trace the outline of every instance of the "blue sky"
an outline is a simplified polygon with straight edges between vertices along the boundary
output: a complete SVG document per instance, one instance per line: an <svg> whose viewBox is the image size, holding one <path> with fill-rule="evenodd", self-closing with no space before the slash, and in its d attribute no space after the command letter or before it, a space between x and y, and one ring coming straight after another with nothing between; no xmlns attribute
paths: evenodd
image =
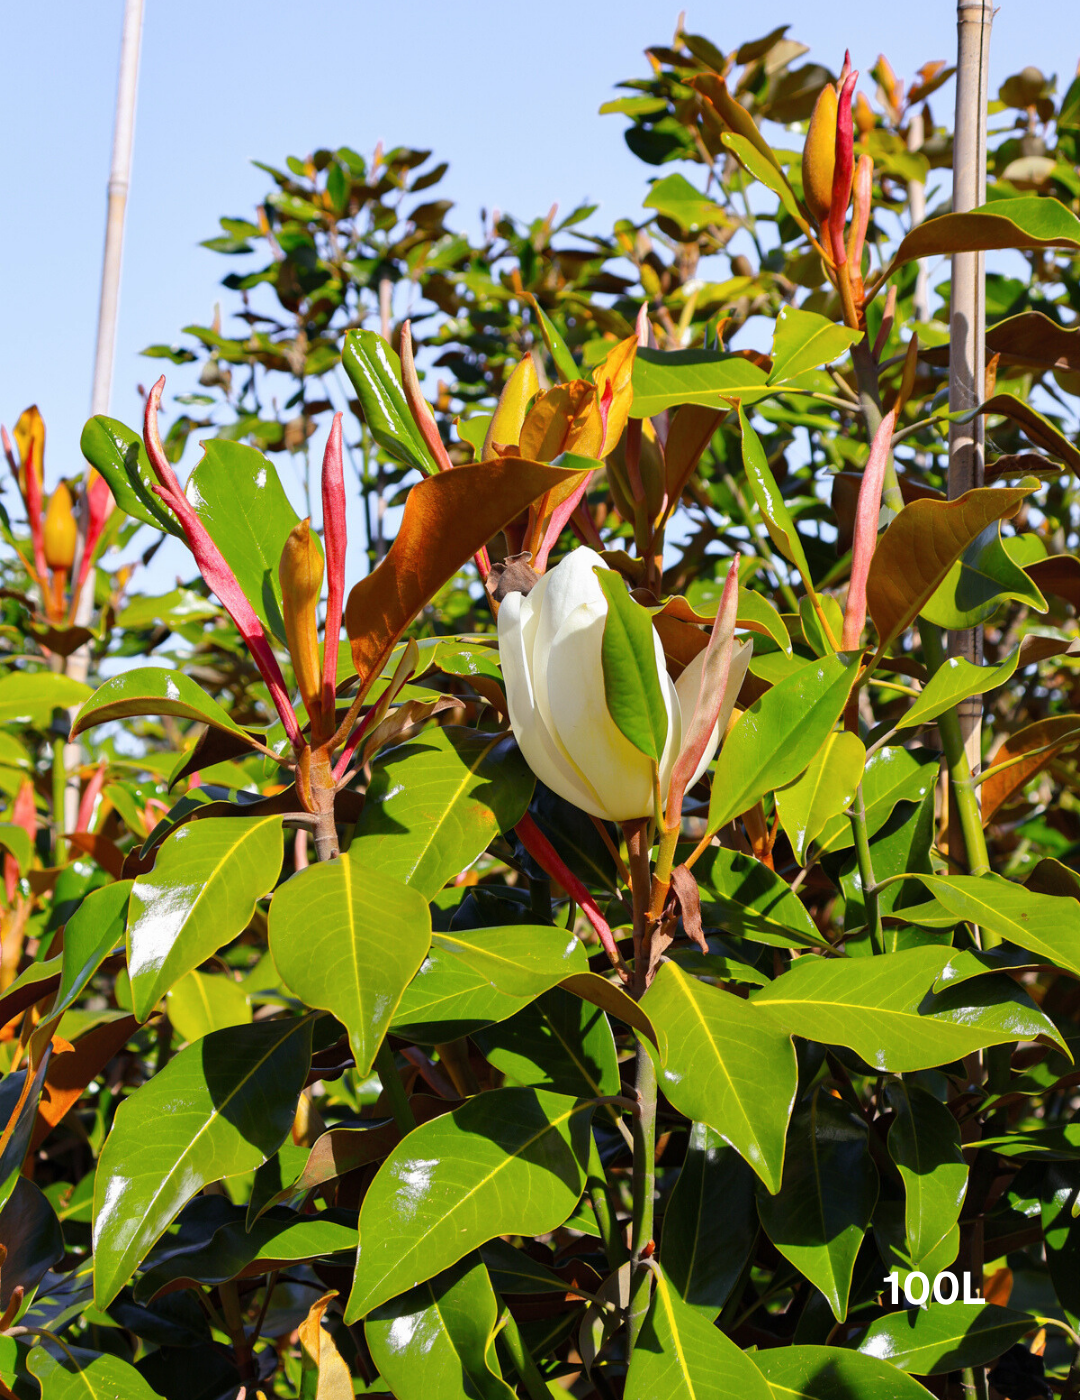
<svg viewBox="0 0 1080 1400"><path fill-rule="evenodd" d="M618 80L645 72L644 46L670 40L678 10L649 0L549 0L544 4L431 1L263 0L257 7L228 0L147 0L112 414L134 424L139 416L136 384L152 382L161 366L138 353L149 343L177 340L183 324L210 320L224 261L197 245L216 232L220 214L246 215L266 185L252 158L275 162L325 144L371 149L377 140L431 147L452 166L440 191L458 202L452 217L474 229L481 205L532 216L556 202L566 211L585 196L601 204L598 221L639 209L650 173L624 147L622 118L596 115ZM79 471L78 437L88 409L123 0L53 0L53 4L9 6L5 18L7 63L0 98L0 168L6 195L0 229L0 418L10 426L23 407L36 400L48 422L47 480ZM835 70L848 43L855 64L865 71L882 49L905 78L927 59L953 57L956 10L950 0L795 5L789 0L758 0L754 5L690 4L686 25L727 50L802 13L790 32ZM991 88L1026 62L1059 74L1059 92L1070 82L1080 48L1080 10L1066 0L1003 0L994 24ZM935 104L951 108L951 85Z"/></svg>

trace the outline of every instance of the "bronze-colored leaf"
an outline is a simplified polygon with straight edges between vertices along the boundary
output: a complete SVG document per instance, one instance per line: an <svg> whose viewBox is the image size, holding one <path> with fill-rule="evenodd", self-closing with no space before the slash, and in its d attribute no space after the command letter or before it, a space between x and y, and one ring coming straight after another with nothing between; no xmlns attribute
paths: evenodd
<svg viewBox="0 0 1080 1400"><path fill-rule="evenodd" d="M1059 715L1040 720L1011 735L995 753L991 767L990 771L981 786L982 816L984 825L990 822L1000 807L1033 776L1050 763L1063 751L1080 743L1080 715ZM1002 768L1010 760L1018 760Z"/></svg>

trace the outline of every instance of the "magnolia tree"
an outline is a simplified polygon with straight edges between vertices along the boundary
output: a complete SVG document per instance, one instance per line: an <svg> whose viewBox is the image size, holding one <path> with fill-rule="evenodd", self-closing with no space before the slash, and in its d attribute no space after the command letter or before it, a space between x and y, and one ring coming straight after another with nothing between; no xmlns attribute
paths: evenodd
<svg viewBox="0 0 1080 1400"><path fill-rule="evenodd" d="M927 102L951 71L930 63L908 91L880 58L872 98L848 63L833 75L781 31L727 53L682 29L606 109L629 117L629 148L650 165L685 164L649 186L642 221L620 220L609 239L503 217L480 248L445 227L446 203L401 204L440 178L421 152L324 152L289 165L253 221L226 220L220 253L269 252L265 268L231 276L248 332L194 327L197 345L152 351L200 367L201 388L162 433L163 378L147 394L142 434L106 417L86 424L87 486L46 485L43 422L28 409L4 444L22 503L6 536L0 777L5 799L0 1031L0 1395L32 1397L512 1397L1027 1397L1080 1394L1080 1131L1076 1118L1080 955L1075 679L1080 582L1070 422L1080 360L1070 322L1080 264L1080 96L1025 68L991 103L991 202L971 213L923 212L952 144ZM929 295L927 259L1016 248L1027 276L988 276L988 371L973 418L989 421L987 484L947 497L948 282ZM139 591L140 567L109 562L141 530L147 565L166 535L191 552L187 581L161 596ZM449 374L430 404L392 290L409 279L427 326L423 351ZM292 452L315 518L299 520L264 449ZM363 493L368 570L347 550L346 503ZM183 486L175 469L193 426L214 430ZM984 665L950 654L949 635L984 629ZM732 344L748 319L771 321L768 353ZM319 414L333 414L320 474L305 446ZM985 697L975 762L957 711Z"/></svg>

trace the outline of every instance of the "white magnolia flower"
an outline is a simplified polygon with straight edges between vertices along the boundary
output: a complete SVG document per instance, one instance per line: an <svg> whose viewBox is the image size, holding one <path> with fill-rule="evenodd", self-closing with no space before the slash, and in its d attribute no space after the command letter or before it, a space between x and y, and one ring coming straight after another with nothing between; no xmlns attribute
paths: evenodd
<svg viewBox="0 0 1080 1400"><path fill-rule="evenodd" d="M594 550L579 546L540 578L529 594L511 593L503 599L498 616L499 647L511 721L519 747L533 772L554 792L594 816L617 822L644 817L653 811L652 762L619 731L607 709L601 652L608 603L594 570L608 567ZM661 795L666 799L672 772L698 698L704 651L687 666L676 682L668 674L659 635L653 633L655 663L668 717L668 734L660 766ZM704 773L726 728L750 658L749 642L735 646L724 702L716 727L688 787Z"/></svg>

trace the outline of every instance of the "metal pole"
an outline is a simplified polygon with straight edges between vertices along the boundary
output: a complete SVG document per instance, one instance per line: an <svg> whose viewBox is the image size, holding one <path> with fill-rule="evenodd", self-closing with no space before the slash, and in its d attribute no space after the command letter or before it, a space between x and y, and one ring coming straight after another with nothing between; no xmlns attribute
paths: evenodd
<svg viewBox="0 0 1080 1400"><path fill-rule="evenodd" d="M987 105L989 49L993 11L991 0L957 0L958 51L953 167L953 212L965 212L985 202L986 175ZM972 410L984 398L985 340L984 253L965 252L953 255L951 278L950 365L949 398L951 412ZM968 424L951 426L948 495L951 500L984 483L984 422L980 416ZM973 775L980 768L982 703L977 697L958 706L961 731ZM950 653L980 665L982 658L982 628L974 628L950 634Z"/></svg>
<svg viewBox="0 0 1080 1400"><path fill-rule="evenodd" d="M117 315L121 272L124 223L131 168L141 34L143 18L143 0L126 0L121 48L112 158L108 189L108 206L91 404L92 415L108 412L114 363Z"/></svg>

